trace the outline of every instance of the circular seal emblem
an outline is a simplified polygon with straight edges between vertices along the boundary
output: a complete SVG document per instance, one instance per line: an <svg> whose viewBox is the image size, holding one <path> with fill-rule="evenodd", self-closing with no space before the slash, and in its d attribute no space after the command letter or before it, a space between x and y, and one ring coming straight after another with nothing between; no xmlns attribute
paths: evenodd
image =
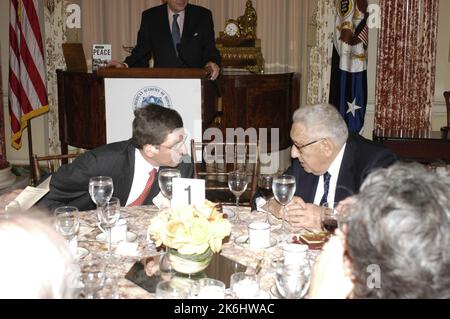
<svg viewBox="0 0 450 319"><path fill-rule="evenodd" d="M155 104L169 108L173 107L171 99L167 92L161 88L154 86L148 86L139 90L135 95L133 99L133 109L140 108L147 105L151 104Z"/></svg>

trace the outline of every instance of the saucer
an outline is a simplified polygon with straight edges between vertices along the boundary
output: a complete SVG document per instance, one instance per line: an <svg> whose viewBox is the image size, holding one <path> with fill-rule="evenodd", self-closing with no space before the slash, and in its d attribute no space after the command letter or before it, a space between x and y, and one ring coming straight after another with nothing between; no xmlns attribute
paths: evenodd
<svg viewBox="0 0 450 319"><path fill-rule="evenodd" d="M130 231L127 231L126 238L126 242L134 242L137 238L137 234L134 233ZM104 233L102 232L96 236L96 240L104 242L108 242L104 239L106 238ZM112 244L116 244L119 242L117 241L112 240Z"/></svg>
<svg viewBox="0 0 450 319"><path fill-rule="evenodd" d="M75 257L75 259L81 259L85 257L89 254L89 250L82 247L77 247L77 253Z"/></svg>
<svg viewBox="0 0 450 319"><path fill-rule="evenodd" d="M270 239L270 245L267 247L255 248L250 246L249 240L249 236L247 235L244 235L237 237L234 241L237 245L244 248L255 249L264 249L272 247L276 245L277 243L277 239L271 236Z"/></svg>
<svg viewBox="0 0 450 319"><path fill-rule="evenodd" d="M222 209L223 214L226 214L228 219L233 219L235 217L235 213L233 208L229 206L223 206Z"/></svg>

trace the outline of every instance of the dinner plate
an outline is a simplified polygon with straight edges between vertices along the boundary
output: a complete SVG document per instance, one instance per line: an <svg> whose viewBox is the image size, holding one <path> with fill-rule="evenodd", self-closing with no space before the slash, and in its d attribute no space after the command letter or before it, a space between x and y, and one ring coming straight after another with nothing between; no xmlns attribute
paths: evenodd
<svg viewBox="0 0 450 319"><path fill-rule="evenodd" d="M255 248L250 246L249 236L247 235L243 235L238 237L234 240L235 244L244 248L255 249L264 249L272 247L276 245L277 243L277 239L271 236L270 241L270 245L267 247L259 248Z"/></svg>
<svg viewBox="0 0 450 319"><path fill-rule="evenodd" d="M134 242L137 238L137 234L134 233L130 231L127 231L126 237L126 241L129 242ZM102 232L96 236L96 240L104 242L106 242L105 238L105 234ZM113 239L112 244L116 244L119 242L114 240Z"/></svg>

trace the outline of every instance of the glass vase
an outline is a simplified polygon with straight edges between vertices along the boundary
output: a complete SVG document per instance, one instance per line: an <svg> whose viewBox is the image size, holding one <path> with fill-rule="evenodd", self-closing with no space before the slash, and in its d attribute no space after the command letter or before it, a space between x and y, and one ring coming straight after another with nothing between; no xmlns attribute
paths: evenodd
<svg viewBox="0 0 450 319"><path fill-rule="evenodd" d="M169 249L169 259L172 269L179 273L184 274L192 275L200 272L207 268L212 260L213 254L212 250L209 247L204 253L200 254L189 254L191 255L180 254L177 250L173 249Z"/></svg>

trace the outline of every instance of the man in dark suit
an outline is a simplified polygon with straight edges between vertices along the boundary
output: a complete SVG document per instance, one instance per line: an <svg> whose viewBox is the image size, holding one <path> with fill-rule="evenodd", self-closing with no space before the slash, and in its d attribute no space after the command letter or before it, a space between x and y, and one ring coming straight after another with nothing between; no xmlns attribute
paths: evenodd
<svg viewBox="0 0 450 319"><path fill-rule="evenodd" d="M377 168L388 166L396 161L396 156L390 151L358 135L349 134L345 122L334 106L326 104L320 104L300 107L293 115L293 123L290 134L293 144L291 151L293 162L285 173L294 176L296 180L296 190L294 199L286 206L286 220L295 228L303 226L310 228L320 228L320 206L326 203L338 202L358 192L361 185L367 175ZM282 214L281 210L273 199L266 207L276 216L280 218ZM256 202L259 195L258 192L255 196Z"/></svg>
<svg viewBox="0 0 450 319"><path fill-rule="evenodd" d="M210 79L214 80L219 76L220 54L215 45L215 38L213 21L211 11L199 6L188 4L188 0L168 0L165 4L143 11L140 29L138 33L137 42L130 56L125 59L124 64L113 60L109 65L117 67L148 67L150 57L154 58L154 67L166 68L171 67L206 68L210 71Z"/></svg>
<svg viewBox="0 0 450 319"><path fill-rule="evenodd" d="M75 159L73 163L63 166L51 176L50 191L37 205L52 210L57 207L66 205L75 206L82 211L95 208L88 189L89 179L96 176L112 176L114 189L113 196L118 197L122 206L135 205L149 205L160 190L158 183L158 172L165 167L175 167L179 169L182 177L192 177L192 165L190 160L182 162L183 156L186 152L185 142L186 138L181 117L175 110L152 104L134 111L135 117L133 121L133 131L131 140L108 144L86 152Z"/></svg>

